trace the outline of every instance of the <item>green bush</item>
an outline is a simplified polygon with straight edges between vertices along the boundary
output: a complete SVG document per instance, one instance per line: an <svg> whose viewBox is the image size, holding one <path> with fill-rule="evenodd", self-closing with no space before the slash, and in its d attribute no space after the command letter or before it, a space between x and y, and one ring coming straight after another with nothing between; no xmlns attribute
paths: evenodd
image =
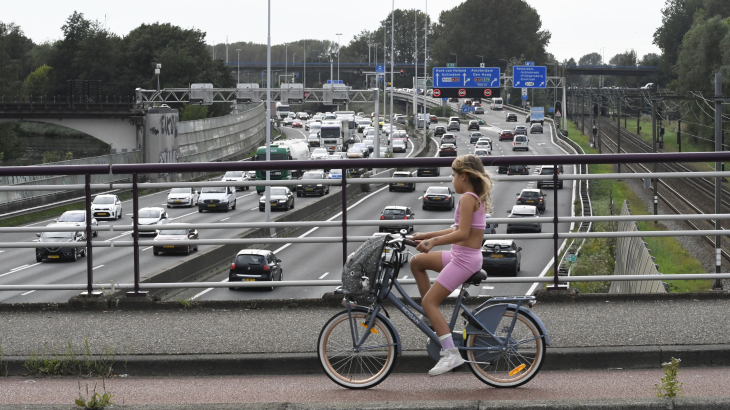
<svg viewBox="0 0 730 410"><path fill-rule="evenodd" d="M68 152L64 153L60 151L45 151L43 154L43 163L50 163L64 161L73 160L73 152Z"/></svg>

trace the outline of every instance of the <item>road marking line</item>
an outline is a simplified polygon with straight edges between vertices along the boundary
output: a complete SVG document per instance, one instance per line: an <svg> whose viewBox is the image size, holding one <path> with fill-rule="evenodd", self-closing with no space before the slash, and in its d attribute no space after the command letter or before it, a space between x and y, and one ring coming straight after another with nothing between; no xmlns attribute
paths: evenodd
<svg viewBox="0 0 730 410"><path fill-rule="evenodd" d="M104 266L106 266L102 264L102 265L97 266L91 269L94 270L95 270Z"/></svg>
<svg viewBox="0 0 730 410"><path fill-rule="evenodd" d="M17 270L22 269L29 266L29 264L25 264L27 265L22 265L22 266L11 269L11 271L13 271Z"/></svg>
<svg viewBox="0 0 730 410"><path fill-rule="evenodd" d="M197 213L197 211L193 212L190 213L186 214L185 214L181 216L169 219L170 221L180 219L186 216L187 216Z"/></svg>
<svg viewBox="0 0 730 410"><path fill-rule="evenodd" d="M109 242L127 235L131 234L134 231L128 231L121 234L120 235L113 238L106 240L106 242Z"/></svg>
<svg viewBox="0 0 730 410"><path fill-rule="evenodd" d="M404 280L408 278L407 274L406 276L405 276L401 279L405 279Z"/></svg>
<svg viewBox="0 0 730 410"><path fill-rule="evenodd" d="M257 207L253 208L249 209L251 210L255 210L259 208Z"/></svg>
<svg viewBox="0 0 730 410"><path fill-rule="evenodd" d="M221 222L227 220L231 218L229 217L225 218L224 218L220 220Z"/></svg>
<svg viewBox="0 0 730 410"><path fill-rule="evenodd" d="M492 286L483 286L482 289L494 289L494 287Z"/></svg>
<svg viewBox="0 0 730 410"><path fill-rule="evenodd" d="M151 249L149 248L153 248L153 246L150 246L148 247L141 250L144 251Z"/></svg>
<svg viewBox="0 0 730 410"><path fill-rule="evenodd" d="M21 294L21 296L24 296L29 294L35 292L35 290L32 290Z"/></svg>
<svg viewBox="0 0 730 410"><path fill-rule="evenodd" d="M420 200L424 197L419 197L418 200Z"/></svg>
<svg viewBox="0 0 730 410"><path fill-rule="evenodd" d="M247 196L253 195L256 192L254 192L244 195L241 196L236 198L236 199L240 199Z"/></svg>
<svg viewBox="0 0 730 410"><path fill-rule="evenodd" d="M322 279L326 277L329 273L330 272L325 272L324 274L319 277L319 279Z"/></svg>
<svg viewBox="0 0 730 410"><path fill-rule="evenodd" d="M21 271L37 265L41 264L41 262L36 263L31 265L26 265L25 267L19 268L16 269L9 272L5 273L1 275L0 276L1 277L14 273Z"/></svg>

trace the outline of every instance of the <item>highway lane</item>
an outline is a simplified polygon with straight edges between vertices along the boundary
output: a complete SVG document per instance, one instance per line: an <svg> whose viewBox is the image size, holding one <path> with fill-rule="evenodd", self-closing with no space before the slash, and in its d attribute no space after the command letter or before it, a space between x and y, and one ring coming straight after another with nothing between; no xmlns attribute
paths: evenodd
<svg viewBox="0 0 730 410"><path fill-rule="evenodd" d="M324 244L295 244L277 248L277 256L282 260L286 280L304 280L339 279L342 267L342 245ZM348 204L348 219L378 219L381 210L388 205L400 205L412 207L417 219L441 219L453 217L453 211L425 211L421 209L423 191L431 184L418 184L416 191L412 193L398 192L388 192L387 186L378 190L355 204ZM543 135L530 135L531 151L511 152L512 143L508 141L499 142L497 137L501 129L513 128L515 124L503 122L506 113L488 111L483 117L488 124L480 130L496 143L492 155L546 155L565 154L562 150L550 142L552 130ZM278 288L271 292L257 290L245 291L239 290L233 291L223 288L211 289L194 295L203 300L262 299L271 298L304 298L319 297L325 292L331 291L331 287L316 287ZM519 276L538 276L544 273L553 253L552 240L517 240L518 246L523 247L522 269ZM492 192L493 212L495 216L504 217L514 204L521 189L534 186L535 182L513 181L498 182ZM531 284L504 284L494 288L485 284L479 291L493 295L527 294L535 290ZM567 180L559 198L559 215L570 216L572 183ZM457 134L457 146L458 154L473 152L473 145L469 144L469 135L465 123ZM341 228L318 228L307 232L306 236L341 236ZM377 231L377 227L348 227L348 235L358 236L369 235ZM548 195L548 205L544 216L553 216L552 191L546 191ZM443 229L447 226L422 226L417 228L422 231ZM412 278L408 265L401 270L401 277ZM553 224L543 224L543 232L553 232ZM353 252L360 243L349 243L347 252ZM410 285L406 290L411 294L417 294L416 286ZM450 168L441 168L442 176L450 175ZM506 225L500 225L497 233L506 233ZM560 224L559 229L566 232L570 224ZM225 281L228 274L223 274L213 280ZM572 173L572 166L565 166L565 173ZM496 175L497 167L490 167L489 171ZM340 220L336 214L330 220ZM471 295L478 294L478 291L472 290ZM533 167L531 171L536 172L538 167Z"/></svg>

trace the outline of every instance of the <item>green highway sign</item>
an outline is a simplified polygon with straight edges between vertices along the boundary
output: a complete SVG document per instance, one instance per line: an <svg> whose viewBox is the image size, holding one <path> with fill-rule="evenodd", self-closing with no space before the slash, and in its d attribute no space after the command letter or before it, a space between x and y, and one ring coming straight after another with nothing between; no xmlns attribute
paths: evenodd
<svg viewBox="0 0 730 410"><path fill-rule="evenodd" d="M447 62L446 67L456 67L456 64L454 63L448 63Z"/></svg>

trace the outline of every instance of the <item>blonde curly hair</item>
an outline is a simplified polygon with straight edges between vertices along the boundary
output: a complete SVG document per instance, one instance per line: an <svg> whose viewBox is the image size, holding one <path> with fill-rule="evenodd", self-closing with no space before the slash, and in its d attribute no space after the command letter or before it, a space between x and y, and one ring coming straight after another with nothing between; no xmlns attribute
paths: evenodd
<svg viewBox="0 0 730 410"><path fill-rule="evenodd" d="M490 192L493 186L493 181L489 173L485 170L481 160L476 156L472 154L467 154L456 157L451 166L452 170L459 174L466 175L476 191L475 193L479 198L488 213L491 208L491 203Z"/></svg>

